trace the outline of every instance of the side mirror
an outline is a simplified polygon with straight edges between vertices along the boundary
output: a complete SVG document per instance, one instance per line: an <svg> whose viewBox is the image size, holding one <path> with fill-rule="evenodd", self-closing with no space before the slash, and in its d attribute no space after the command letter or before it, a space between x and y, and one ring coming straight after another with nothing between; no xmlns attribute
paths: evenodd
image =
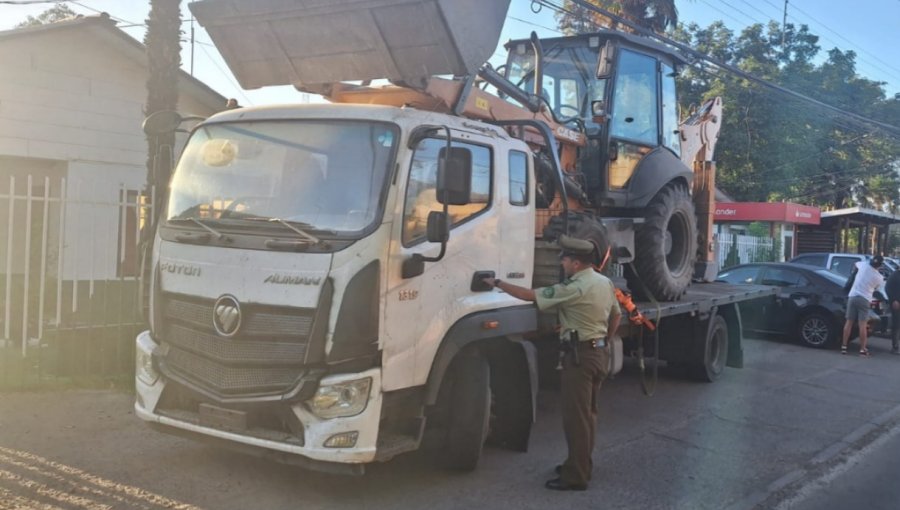
<svg viewBox="0 0 900 510"><path fill-rule="evenodd" d="M404 279L412 278L420 275L424 273L425 264L425 260L423 256L419 254L413 254L412 256L404 260L402 264L401 275Z"/></svg>
<svg viewBox="0 0 900 510"><path fill-rule="evenodd" d="M145 134L150 135L160 135L179 131L179 128L182 123L189 120L196 121L204 121L206 117L195 115L188 115L184 116L173 110L163 110L154 113L145 118L142 124L142 128Z"/></svg>
<svg viewBox="0 0 900 510"><path fill-rule="evenodd" d="M598 64L596 76L597 79L606 79L612 76L615 57L615 46L612 40L607 40L601 49L598 60Z"/></svg>
<svg viewBox="0 0 900 510"><path fill-rule="evenodd" d="M142 126L144 133L148 135L159 135L176 131L184 119L178 112L170 110L164 110L155 112L144 119Z"/></svg>
<svg viewBox="0 0 900 510"><path fill-rule="evenodd" d="M426 237L429 242L436 243L446 243L449 239L449 218L447 214L442 211L431 211L428 216L426 230Z"/></svg>
<svg viewBox="0 0 900 510"><path fill-rule="evenodd" d="M437 183L436 198L439 203L447 205L466 205L470 203L472 170L472 155L469 149L461 147L450 147L449 154L446 147L440 150L437 177Z"/></svg>
<svg viewBox="0 0 900 510"><path fill-rule="evenodd" d="M439 254L434 257L427 257L417 253L412 255L403 261L401 273L404 279L415 277L424 274L425 262L436 262L441 260L444 256L446 252L447 243L449 239L449 217L447 213L443 211L431 211L428 217L426 231L426 237L427 241L435 243L440 243L441 247Z"/></svg>

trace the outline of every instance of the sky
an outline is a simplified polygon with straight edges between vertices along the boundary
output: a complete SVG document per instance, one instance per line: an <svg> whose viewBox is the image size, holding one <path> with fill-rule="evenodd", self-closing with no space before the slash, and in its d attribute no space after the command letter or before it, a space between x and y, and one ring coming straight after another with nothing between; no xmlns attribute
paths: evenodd
<svg viewBox="0 0 900 510"><path fill-rule="evenodd" d="M676 0L680 21L706 26L719 19L737 34L747 25L775 20L781 23L786 2L788 23L809 25L810 31L820 36L821 58L825 57L827 50L836 47L857 52L857 73L869 79L887 82L885 88L888 94L900 93L900 6L900 0L861 0L851 3L832 0L695 0ZM272 87L256 90L241 90L206 33L197 23L191 23L187 5L190 0L183 0L184 37L182 59L184 69L226 97L233 97L246 106L281 103L316 101L317 97L299 93L291 87ZM509 39L527 38L532 30L542 37L558 36L553 11L546 7L540 8L530 0L512 0L501 35L500 44L490 61L497 64L505 60L502 43ZM142 41L150 0L79 0L66 3L73 11L89 15L104 11L119 21L119 26L138 40ZM32 0L8 0L0 4L0 30L10 30L29 15L36 15L51 7L53 2L36 3ZM190 42L193 27L193 52Z"/></svg>

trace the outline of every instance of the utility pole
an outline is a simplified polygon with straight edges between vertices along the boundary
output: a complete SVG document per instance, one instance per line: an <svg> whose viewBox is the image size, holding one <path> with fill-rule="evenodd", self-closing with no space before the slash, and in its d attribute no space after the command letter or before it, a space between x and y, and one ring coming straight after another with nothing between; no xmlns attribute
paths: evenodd
<svg viewBox="0 0 900 510"><path fill-rule="evenodd" d="M783 52L785 49L786 27L787 13L789 0L785 0L784 5L783 21L782 28L782 43L781 41Z"/></svg>
<svg viewBox="0 0 900 510"><path fill-rule="evenodd" d="M194 19L195 18L191 17L190 22L191 37L190 42L191 46L190 59L190 75L193 76L194 74L194 61L195 39L195 34Z"/></svg>

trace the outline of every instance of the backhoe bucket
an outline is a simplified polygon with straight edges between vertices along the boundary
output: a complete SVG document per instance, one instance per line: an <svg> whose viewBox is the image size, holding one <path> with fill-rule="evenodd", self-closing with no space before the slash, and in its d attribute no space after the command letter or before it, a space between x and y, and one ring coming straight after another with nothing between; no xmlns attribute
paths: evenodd
<svg viewBox="0 0 900 510"><path fill-rule="evenodd" d="M250 89L273 85L314 85L344 81L384 79L414 83L433 75L473 75L496 49L510 0L204 0L189 4L191 12L207 31L242 87Z"/></svg>

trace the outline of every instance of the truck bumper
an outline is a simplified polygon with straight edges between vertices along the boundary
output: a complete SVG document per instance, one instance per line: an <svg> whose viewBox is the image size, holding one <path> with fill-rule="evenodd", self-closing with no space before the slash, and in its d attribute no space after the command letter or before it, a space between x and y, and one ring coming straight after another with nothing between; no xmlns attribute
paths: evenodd
<svg viewBox="0 0 900 510"><path fill-rule="evenodd" d="M369 398L365 410L354 416L327 419L319 418L302 402L284 404L297 418L303 427L302 444L285 442L257 437L235 431L201 425L197 417L180 413L177 417L159 410L158 404L167 383L164 377L154 372L148 360L157 345L150 336L149 331L139 333L136 342L137 373L135 380L136 395L135 404L135 414L154 428L165 432L211 442L240 451L315 470L336 473L361 474L365 463L375 460L382 401L381 394L381 373L378 367L358 373L328 375L320 381L321 386L367 378L371 378ZM356 432L357 438L355 446L348 448L324 447L326 441L336 435Z"/></svg>

